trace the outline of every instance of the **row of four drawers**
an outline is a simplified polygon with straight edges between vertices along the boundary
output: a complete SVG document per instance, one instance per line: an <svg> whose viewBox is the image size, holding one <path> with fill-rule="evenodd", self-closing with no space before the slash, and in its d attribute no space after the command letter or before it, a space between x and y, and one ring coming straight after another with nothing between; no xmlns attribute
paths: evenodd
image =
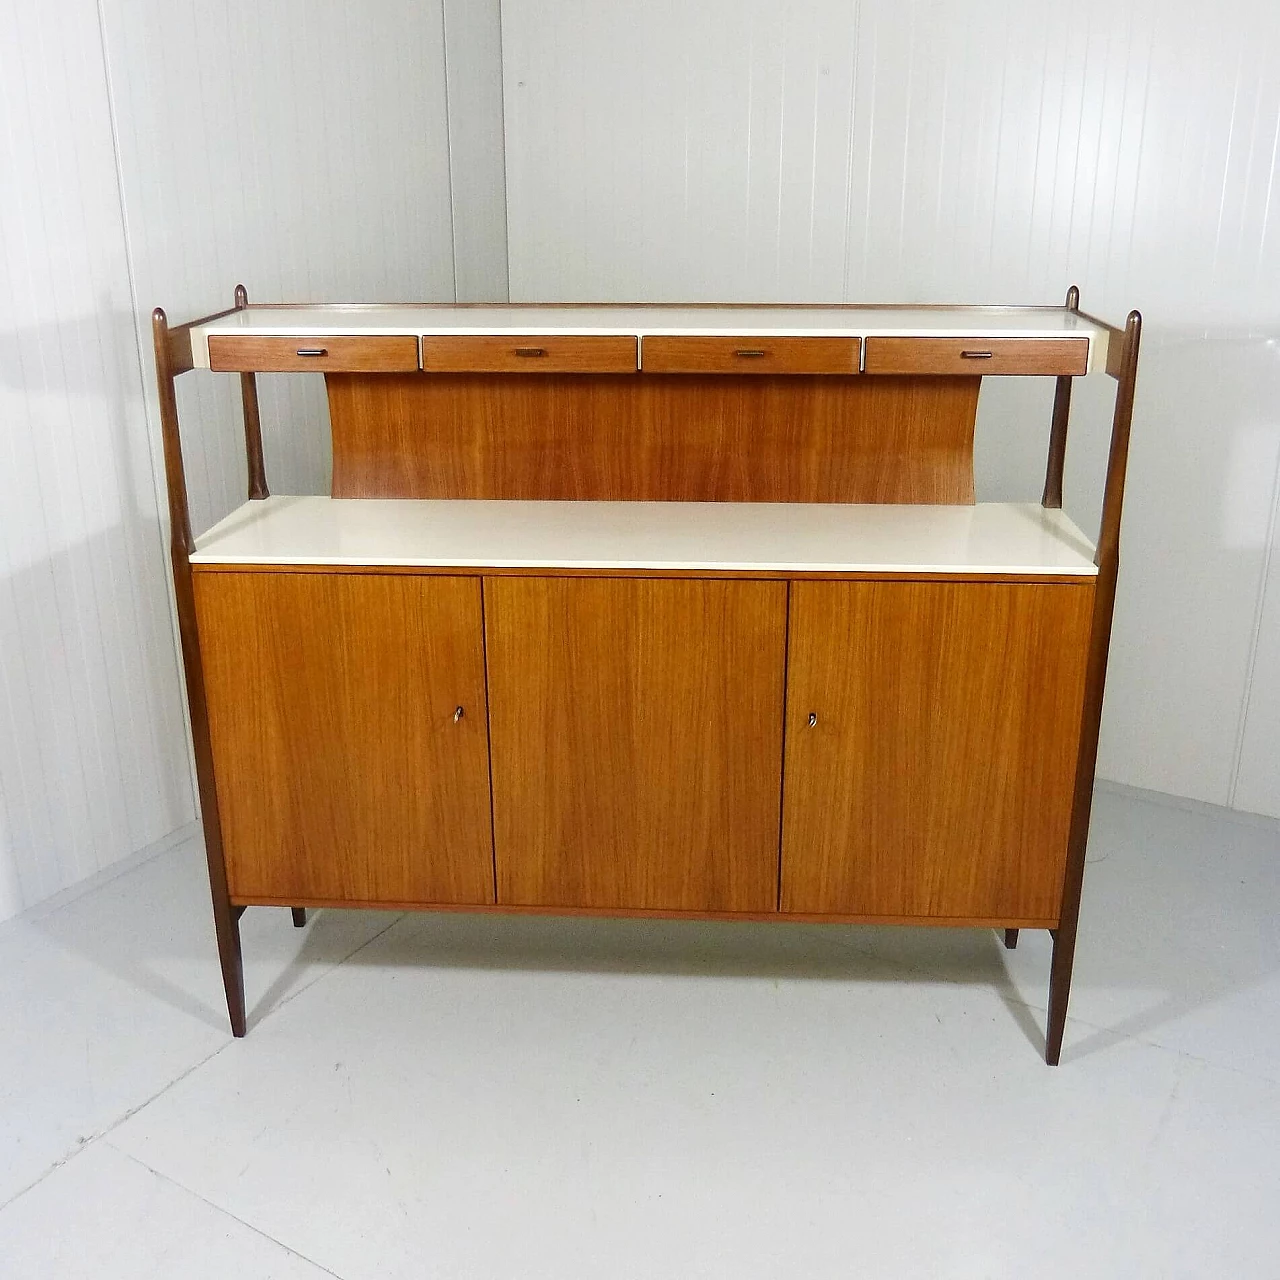
<svg viewBox="0 0 1280 1280"><path fill-rule="evenodd" d="M350 335L315 337L292 335L214 335L208 336L209 367L216 371L441 372L747 374L818 374L1081 375L1088 370L1088 338L950 336L946 337L881 336L862 338L817 336L595 335Z"/></svg>

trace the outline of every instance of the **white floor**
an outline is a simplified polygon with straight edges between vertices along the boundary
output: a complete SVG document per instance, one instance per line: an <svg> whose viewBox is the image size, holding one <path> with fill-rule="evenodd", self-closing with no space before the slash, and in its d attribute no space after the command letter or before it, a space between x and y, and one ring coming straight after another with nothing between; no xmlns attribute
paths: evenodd
<svg viewBox="0 0 1280 1280"><path fill-rule="evenodd" d="M236 1043L226 1029L200 851L193 840L53 912L0 925L0 1269L2 1277L557 1277L1280 1277L1280 827L1103 791L1098 797L1065 1062L1055 1071L1042 1063L1048 935L1025 933L1017 953L1005 953L994 933L324 913L295 931L285 910L251 910L243 920L251 1033Z"/></svg>

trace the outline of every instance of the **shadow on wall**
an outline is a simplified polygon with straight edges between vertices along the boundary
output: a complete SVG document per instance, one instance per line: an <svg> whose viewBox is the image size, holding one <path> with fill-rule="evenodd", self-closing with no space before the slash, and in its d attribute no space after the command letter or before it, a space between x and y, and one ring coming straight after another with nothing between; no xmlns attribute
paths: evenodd
<svg viewBox="0 0 1280 1280"><path fill-rule="evenodd" d="M167 594L167 566L157 509L139 385L133 316L105 304L98 313L63 323L0 333L0 390L14 465L3 516L5 556L4 589L13 604L0 610L0 685L5 693L0 730L0 794L7 827L0 850L0 919L146 847L191 819L192 807L180 686Z"/></svg>
<svg viewBox="0 0 1280 1280"><path fill-rule="evenodd" d="M1280 752L1280 724L1263 724L1262 699L1255 696L1249 734L1242 735L1268 557L1275 558L1280 496L1280 339L1268 333L1207 332L1145 323L1126 489L1119 584L1099 766L1101 776L1131 785L1225 805L1232 802L1234 778L1258 751ZM980 402L975 461L978 500L1037 500L1042 488L1053 388L1047 379L985 379ZM1091 539L1098 532L1116 383L1108 377L1092 377L1075 382L1064 491L1064 507ZM1241 806L1280 815L1280 794L1269 799L1254 785L1236 796ZM1274 679L1270 666L1259 665L1254 678ZM1273 600L1265 617L1280 618L1280 600ZM1280 690L1265 701L1280 706Z"/></svg>
<svg viewBox="0 0 1280 1280"><path fill-rule="evenodd" d="M1268 561L1272 551L1280 489L1280 344L1274 334L1190 333L1183 329L1154 328L1145 338L1131 451L1122 546L1122 562L1100 765L1103 776L1137 786L1229 805L1237 776ZM1266 749L1264 740L1251 735L1249 751ZM1280 752L1280 724L1269 739ZM1169 734L1168 725L1181 725L1183 732Z"/></svg>

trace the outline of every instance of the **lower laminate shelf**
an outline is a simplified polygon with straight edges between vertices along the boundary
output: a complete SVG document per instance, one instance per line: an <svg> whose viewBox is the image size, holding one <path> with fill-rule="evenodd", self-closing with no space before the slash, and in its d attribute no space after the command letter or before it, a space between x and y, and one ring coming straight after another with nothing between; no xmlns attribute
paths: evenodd
<svg viewBox="0 0 1280 1280"><path fill-rule="evenodd" d="M336 499L324 497L275 497L246 503L198 539L191 563L200 566L263 566L688 573L787 576L814 574L851 575L1027 576L1088 580L1097 574L1091 543L1062 511L1030 503L943 505Z"/></svg>

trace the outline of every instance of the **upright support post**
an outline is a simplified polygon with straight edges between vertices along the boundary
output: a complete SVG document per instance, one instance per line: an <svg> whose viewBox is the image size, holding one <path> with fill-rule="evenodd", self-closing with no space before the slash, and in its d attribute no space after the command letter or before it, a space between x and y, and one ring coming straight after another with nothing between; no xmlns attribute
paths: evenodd
<svg viewBox="0 0 1280 1280"><path fill-rule="evenodd" d="M230 903L217 803L207 708L198 636L190 555L194 549L185 480L176 399L174 342L180 335L189 342L189 331L171 335L164 310L157 308L153 314L153 333L171 533L171 559L197 779L218 949L232 1033L240 1038L246 1031L243 971L237 909ZM189 355L181 367L190 368Z"/></svg>
<svg viewBox="0 0 1280 1280"><path fill-rule="evenodd" d="M252 500L265 499L269 494L266 478L261 431L259 404L256 383L256 375L252 372L242 372L240 376L248 478L248 498ZM242 310L248 307L247 292L243 284L238 284L234 294L235 310Z"/></svg>
<svg viewBox="0 0 1280 1280"><path fill-rule="evenodd" d="M1075 785L1062 904L1053 946L1046 1041L1046 1063L1059 1064L1069 999L1095 775L1101 714L1119 565L1119 539L1142 321L1137 310L1127 316L1119 361L1107 360L1118 381L1100 532L1095 562L1098 566Z"/></svg>
<svg viewBox="0 0 1280 1280"><path fill-rule="evenodd" d="M1045 484L1042 499L1042 507L1061 509L1064 466L1073 378L1069 375L1057 376ZM1066 309L1073 312L1079 309L1079 288L1073 284L1066 293Z"/></svg>

